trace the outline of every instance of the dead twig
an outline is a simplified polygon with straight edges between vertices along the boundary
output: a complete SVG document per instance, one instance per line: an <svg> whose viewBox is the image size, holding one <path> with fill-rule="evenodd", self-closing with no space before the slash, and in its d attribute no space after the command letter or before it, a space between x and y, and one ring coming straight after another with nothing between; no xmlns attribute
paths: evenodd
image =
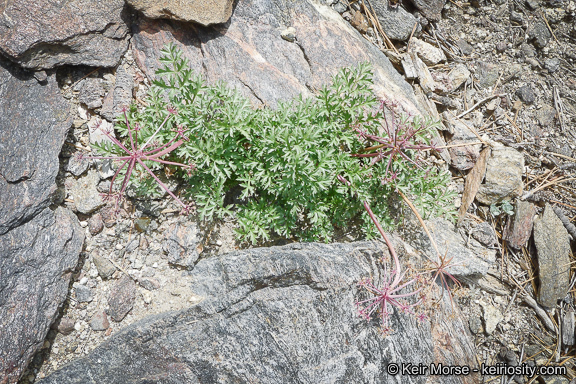
<svg viewBox="0 0 576 384"><path fill-rule="evenodd" d="M525 294L521 294L524 301L529 306L534 310L539 318L540 318L547 329L552 332L556 332L556 330L553 323L545 310L540 307L537 303L535 299L534 299L529 295Z"/></svg>
<svg viewBox="0 0 576 384"><path fill-rule="evenodd" d="M497 94L489 96L479 101L470 108L455 117L459 118L459 119L476 109L477 107L490 100L497 97L502 97L507 96L507 92L503 94Z"/></svg>
<svg viewBox="0 0 576 384"><path fill-rule="evenodd" d="M558 89L556 85L553 85L553 92L554 106L558 115L558 119L560 124L561 130L564 131L564 110L561 98Z"/></svg>
<svg viewBox="0 0 576 384"><path fill-rule="evenodd" d="M548 29L554 38L557 44L558 43L559 45L559 42L554 33L554 32L550 26L543 12L540 9L540 14L546 25Z"/></svg>
<svg viewBox="0 0 576 384"><path fill-rule="evenodd" d="M414 24L414 25L409 38L406 50L406 52L409 52L411 45L413 36L415 32L418 25L418 24L417 20Z"/></svg>
<svg viewBox="0 0 576 384"><path fill-rule="evenodd" d="M521 200L525 200L531 197L532 196L538 191L550 186L555 185L561 182L571 181L576 180L576 178L570 178L566 179L566 178L559 177L559 178L553 180L534 189L534 190L524 193L520 198Z"/></svg>

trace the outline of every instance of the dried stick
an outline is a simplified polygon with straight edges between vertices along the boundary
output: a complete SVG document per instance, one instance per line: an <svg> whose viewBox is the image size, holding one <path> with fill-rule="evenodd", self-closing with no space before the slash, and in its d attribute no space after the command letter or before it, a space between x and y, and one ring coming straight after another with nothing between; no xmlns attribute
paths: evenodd
<svg viewBox="0 0 576 384"><path fill-rule="evenodd" d="M538 305L535 299L533 299L529 294L523 294L522 297L525 302L535 311L538 316L542 321L548 330L552 332L556 332L555 327L548 315L547 312Z"/></svg>
<svg viewBox="0 0 576 384"><path fill-rule="evenodd" d="M573 225L568 218L567 218L559 207L554 206L553 209L556 214L566 229L572 237L574 239L576 239L576 226Z"/></svg>
<svg viewBox="0 0 576 384"><path fill-rule="evenodd" d="M492 95L483 99L479 101L470 108L457 116L456 117L460 119L461 118L471 112L479 106L488 101L496 97L502 97L507 96L507 92L503 94L498 94Z"/></svg>

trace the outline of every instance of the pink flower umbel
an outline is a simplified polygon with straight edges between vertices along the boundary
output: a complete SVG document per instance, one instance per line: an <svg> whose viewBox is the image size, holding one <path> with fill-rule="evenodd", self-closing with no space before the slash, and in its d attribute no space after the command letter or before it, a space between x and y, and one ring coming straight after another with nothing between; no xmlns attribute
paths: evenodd
<svg viewBox="0 0 576 384"><path fill-rule="evenodd" d="M402 159L407 162L420 169L422 168L417 162L409 157L408 151L413 151L417 152L431 150L439 150L435 146L427 144L420 136L429 128L424 124L417 127L408 121L398 120L392 112L389 122L388 117L384 114L384 124L382 124L382 136L371 134L356 127L355 130L359 139L368 142L371 146L363 149L361 153L352 154L351 157L366 158L372 158L370 165L373 165L380 161L386 161L386 165L385 176L383 180L383 184L393 181L398 175L393 171L392 166L396 159ZM380 107L381 112L386 107L392 110L393 105L382 101Z"/></svg>
<svg viewBox="0 0 576 384"><path fill-rule="evenodd" d="M382 323L382 329L385 335L391 331L389 320L394 306L404 313L415 315L414 308L422 302L421 298L411 303L407 300L417 295L423 290L422 286L416 288L412 291L405 293L401 293L400 291L410 286L417 286L421 281L421 276L417 275L412 279L405 281L407 270L402 271L400 265L398 256L391 242L372 211L368 203L364 200L363 204L365 209L386 243L394 264L394 269L389 271L386 263L383 259L384 269L381 286L377 287L371 279L364 279L357 284L370 292L373 296L365 300L359 301L355 303L360 316L369 321L374 312L378 312ZM343 177L339 174L336 179L347 185L351 184ZM421 317L422 321L426 317Z"/></svg>
<svg viewBox="0 0 576 384"><path fill-rule="evenodd" d="M109 197L113 195L112 190L115 180L123 168L127 166L127 170L122 183L120 191L116 200L115 210L118 211L118 205L125 191L132 173L137 164L141 165L159 185L163 189L179 204L183 207L182 213L188 213L191 207L184 203L172 192L168 188L152 171L143 161L151 161L163 164L178 166L189 170L193 169L193 164L188 165L180 163L163 160L161 157L168 155L182 144L189 139L184 135L185 129L178 125L175 136L168 142L162 145L151 142L158 132L164 127L170 116L177 113L175 109L169 108L169 113L161 124L154 133L141 148L138 148L138 133L141 128L136 124L134 128L130 126L126 112L124 108L124 115L130 141L130 145L126 146L105 129L98 128L110 141L121 149L127 156L91 156L86 158L95 159L109 159L122 162L112 178L111 186L108 193ZM145 151L146 147L150 144L155 148Z"/></svg>

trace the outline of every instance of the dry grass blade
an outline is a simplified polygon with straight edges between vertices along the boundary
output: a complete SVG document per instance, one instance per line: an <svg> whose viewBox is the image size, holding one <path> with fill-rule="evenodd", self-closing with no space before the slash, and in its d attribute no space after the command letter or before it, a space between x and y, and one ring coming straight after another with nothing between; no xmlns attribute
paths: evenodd
<svg viewBox="0 0 576 384"><path fill-rule="evenodd" d="M481 153L476 163L467 176L463 193L461 205L458 214L458 224L461 223L468 209L474 200L486 171L487 159L491 152L491 148L487 146Z"/></svg>
<svg viewBox="0 0 576 384"><path fill-rule="evenodd" d="M504 94L497 94L489 96L479 101L470 108L467 110L461 113L457 116L456 117L460 119L461 118L471 112L478 107L484 103L494 98L499 97L503 97L507 95L506 93Z"/></svg>
<svg viewBox="0 0 576 384"><path fill-rule="evenodd" d="M372 24L376 26L376 28L381 35L386 44L388 48L394 50L399 55L398 51L382 28L380 23L372 6L369 0L366 0L369 6L369 9L365 4L363 0L363 4L365 12L371 20Z"/></svg>
<svg viewBox="0 0 576 384"><path fill-rule="evenodd" d="M426 225L421 216L418 212L416 208L410 200L399 190L398 191L399 193L403 199L410 208L414 213L422 226L424 230L431 242L439 258L441 257L439 250L435 241Z"/></svg>
<svg viewBox="0 0 576 384"><path fill-rule="evenodd" d="M525 200L529 198L539 191L550 186L556 185L562 182L564 182L576 180L576 178L565 178L561 176L547 183L543 184L531 191L524 193L520 199Z"/></svg>

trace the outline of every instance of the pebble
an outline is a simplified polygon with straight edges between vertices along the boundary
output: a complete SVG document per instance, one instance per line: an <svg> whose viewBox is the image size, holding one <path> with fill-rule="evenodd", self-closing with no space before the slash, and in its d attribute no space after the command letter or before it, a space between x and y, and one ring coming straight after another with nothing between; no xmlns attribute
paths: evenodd
<svg viewBox="0 0 576 384"><path fill-rule="evenodd" d="M142 292L142 294L143 300L145 304L151 304L152 300L152 297L150 293L148 292Z"/></svg>
<svg viewBox="0 0 576 384"><path fill-rule="evenodd" d="M156 290L161 287L160 286L160 282L156 279L152 278L143 278L139 280L139 284L144 288L149 291Z"/></svg>
<svg viewBox="0 0 576 384"><path fill-rule="evenodd" d="M150 224L151 223L151 219L147 217L141 217L143 218L136 219L134 222L134 226L137 231L141 233L145 232Z"/></svg>
<svg viewBox="0 0 576 384"><path fill-rule="evenodd" d="M529 85L525 85L518 89L515 94L524 103L529 105L534 103L536 98L536 96L534 92L530 86Z"/></svg>
<svg viewBox="0 0 576 384"><path fill-rule="evenodd" d="M90 288L83 285L79 285L75 288L76 292L76 300L81 303L86 302L90 302L93 300L93 296L94 296L92 291Z"/></svg>
<svg viewBox="0 0 576 384"><path fill-rule="evenodd" d="M86 277L82 277L79 282L82 285L86 285L87 281L88 283L88 278Z"/></svg>
<svg viewBox="0 0 576 384"><path fill-rule="evenodd" d="M523 20L523 15L520 13L515 11L511 11L510 14L510 21L520 24L522 24Z"/></svg>
<svg viewBox="0 0 576 384"><path fill-rule="evenodd" d="M553 73L557 71L560 67L560 60L557 58L549 58L551 59L546 59L544 63L544 67L550 72L548 73Z"/></svg>
<svg viewBox="0 0 576 384"><path fill-rule="evenodd" d="M534 25L530 31L529 30L528 36L529 40L531 40L534 46L541 49L546 47L550 41L552 36L546 25L543 21L537 21Z"/></svg>
<svg viewBox="0 0 576 384"><path fill-rule="evenodd" d="M95 277L99 275L104 279L109 279L114 273L116 271L116 267L107 259L95 253L92 257L94 263L96 267L95 270L95 276L91 277ZM92 276L92 270L91 273Z"/></svg>
<svg viewBox="0 0 576 384"><path fill-rule="evenodd" d="M333 6L334 10L341 14L345 12L347 9L347 8L342 2L338 1Z"/></svg>
<svg viewBox="0 0 576 384"><path fill-rule="evenodd" d="M291 27L289 27L281 32L281 38L289 42L294 42L296 39L296 32L295 28Z"/></svg>
<svg viewBox="0 0 576 384"><path fill-rule="evenodd" d="M88 227L91 235L96 235L102 231L104 227L104 225L101 214L99 213L98 213L94 215L88 220Z"/></svg>
<svg viewBox="0 0 576 384"><path fill-rule="evenodd" d="M501 41L496 44L496 49L498 53L502 53L505 52L508 46L506 42L505 41Z"/></svg>
<svg viewBox="0 0 576 384"><path fill-rule="evenodd" d="M93 316L89 324L91 328L95 331L104 331L108 329L110 325L107 316L105 312L101 311L100 311Z"/></svg>

